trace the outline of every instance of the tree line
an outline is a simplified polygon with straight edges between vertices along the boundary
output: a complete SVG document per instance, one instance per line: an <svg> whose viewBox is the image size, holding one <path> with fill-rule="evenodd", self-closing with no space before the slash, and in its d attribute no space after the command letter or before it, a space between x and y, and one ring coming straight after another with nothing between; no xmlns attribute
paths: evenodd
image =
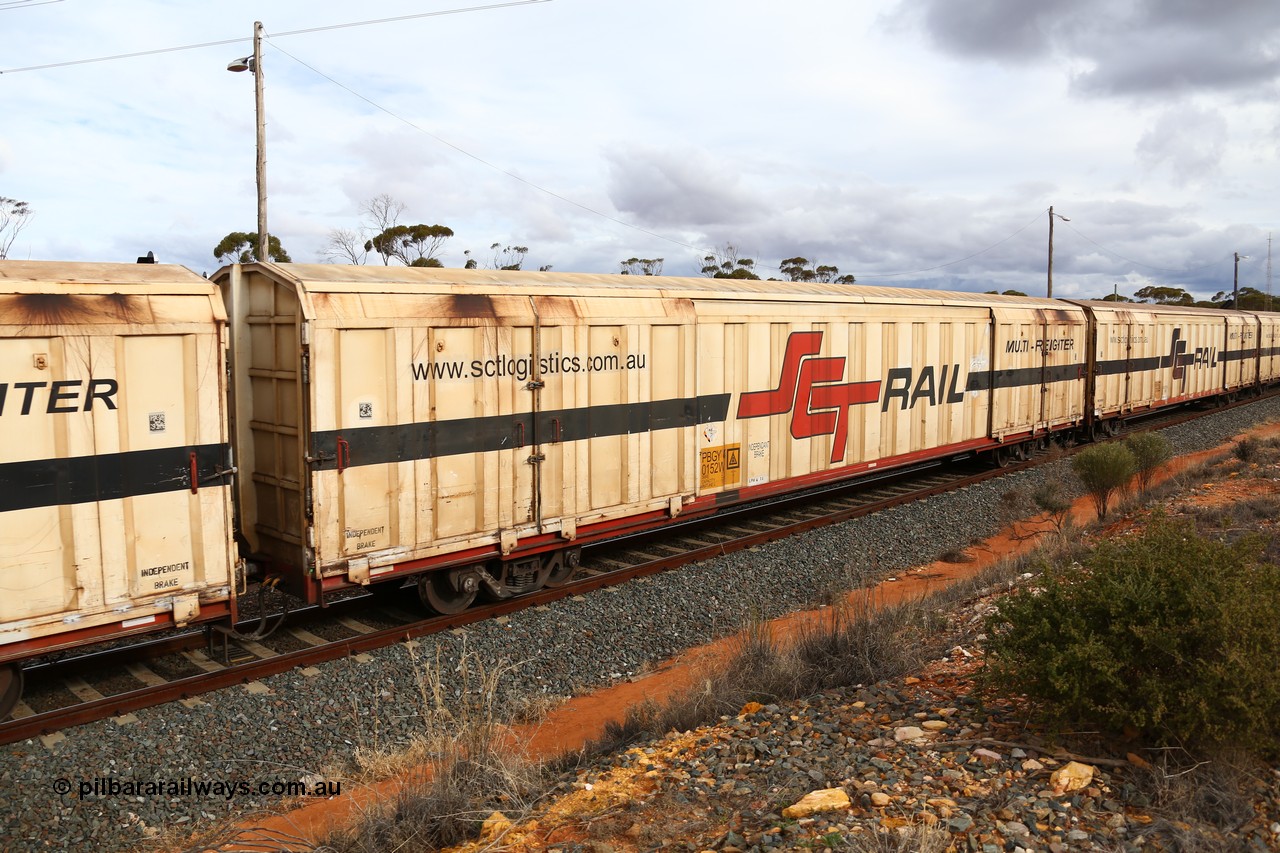
<svg viewBox="0 0 1280 853"><path fill-rule="evenodd" d="M416 267L444 267L439 255L454 232L446 225L419 223L410 225L399 222L408 206L386 193L360 204L361 220L355 228L334 228L328 234L321 254L330 263L365 264L374 259L385 265L397 264ZM1137 290L1132 297L1112 293L1099 297L1101 301L1248 310L1273 310L1273 297L1251 286L1240 287L1237 292L1220 290L1210 300L1198 300L1182 287L1149 284ZM707 278L760 280L755 259L743 256L737 246L727 242L703 257L700 273ZM855 276L840 273L838 267L800 256L783 259L777 269L788 281L846 284L855 284ZM0 261L6 258L13 244L34 213L27 202L0 196ZM231 232L214 247L213 256L222 263L247 263L257 261L257 232ZM498 241L488 246L489 257L483 261L485 268L500 270L522 270L530 248ZM619 262L621 275L661 276L666 259L632 257ZM288 263L292 260L276 235L268 235L268 253L270 261ZM468 249L463 251L466 270L479 268L482 262ZM986 291L991 294L1027 296L1022 290ZM539 266L539 271L549 271L551 264Z"/></svg>

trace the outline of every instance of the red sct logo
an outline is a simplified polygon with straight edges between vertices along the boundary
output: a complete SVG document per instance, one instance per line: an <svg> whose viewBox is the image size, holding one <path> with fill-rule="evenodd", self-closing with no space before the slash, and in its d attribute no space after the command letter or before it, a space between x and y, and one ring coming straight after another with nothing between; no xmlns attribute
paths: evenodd
<svg viewBox="0 0 1280 853"><path fill-rule="evenodd" d="M844 377L845 357L819 357L823 332L793 332L788 338L777 388L767 391L745 392L741 395L737 415L739 419L762 417L793 412L789 431L795 439L834 434L831 463L843 462L849 427L849 406L878 402L882 383L878 380L846 383L838 381Z"/></svg>

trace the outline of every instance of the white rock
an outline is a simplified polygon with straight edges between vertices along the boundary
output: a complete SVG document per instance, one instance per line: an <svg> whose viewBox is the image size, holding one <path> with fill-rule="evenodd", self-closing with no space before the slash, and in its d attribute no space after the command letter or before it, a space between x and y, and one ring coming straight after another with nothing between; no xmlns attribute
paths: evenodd
<svg viewBox="0 0 1280 853"><path fill-rule="evenodd" d="M921 728L914 726L903 726L895 729L894 734L894 739L899 742L917 739L923 737L925 733Z"/></svg>
<svg viewBox="0 0 1280 853"><path fill-rule="evenodd" d="M848 796L842 788L816 790L807 794L802 799L793 805L785 808L782 812L783 817L794 819L804 818L817 813L848 809L852 806Z"/></svg>
<svg viewBox="0 0 1280 853"><path fill-rule="evenodd" d="M1091 782L1096 771L1094 767L1074 761L1071 761L1054 771L1050 778L1050 782L1056 795L1081 789L1088 786Z"/></svg>

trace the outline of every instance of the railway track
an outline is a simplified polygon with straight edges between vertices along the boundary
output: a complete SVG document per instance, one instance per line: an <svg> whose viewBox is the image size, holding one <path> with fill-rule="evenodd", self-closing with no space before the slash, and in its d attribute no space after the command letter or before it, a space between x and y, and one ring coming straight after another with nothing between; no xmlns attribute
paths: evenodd
<svg viewBox="0 0 1280 853"><path fill-rule="evenodd" d="M454 616L425 616L407 588L400 597L360 595L321 607L311 607L289 613L286 623L265 637L247 640L201 629L61 658L38 661L24 668L27 699L16 708L14 718L0 723L0 743L10 743L111 717L123 718L140 709L176 701L192 701L201 694L237 685L249 685L271 675L351 656L628 581L942 493L1040 464L1040 455L996 469L971 460L944 465L935 463L725 511L711 517L586 547L575 579L563 586L474 607ZM1128 431L1169 427L1201 415L1201 411L1176 411L1132 424ZM260 623L255 619L236 626L240 634L250 633Z"/></svg>

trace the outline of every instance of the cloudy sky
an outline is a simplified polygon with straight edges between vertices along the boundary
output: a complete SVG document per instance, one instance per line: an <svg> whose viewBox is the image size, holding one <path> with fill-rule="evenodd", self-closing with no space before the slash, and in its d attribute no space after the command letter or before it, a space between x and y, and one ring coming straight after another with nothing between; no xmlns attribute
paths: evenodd
<svg viewBox="0 0 1280 853"><path fill-rule="evenodd" d="M211 250L227 232L256 229L253 78L225 71L228 61L251 52L253 20L263 21L270 229L297 261L318 261L333 228L361 228L361 202L385 193L405 203L402 223L447 224L455 233L441 256L447 266L462 266L464 249L491 266L490 244L528 246L527 268L616 273L625 257L663 257L668 274L696 275L703 255L732 243L767 275L786 257L806 256L870 283L1044 293L1049 206L1069 218L1055 227L1055 295L1091 297L1153 284L1181 285L1203 297L1231 287L1233 252L1240 252L1240 284L1267 288L1268 234L1280 230L1280 6L1273 0L791 0L554 0L456 12L467 3L191 0L0 0L0 195L27 201L35 213L10 250L11 258L130 261L147 251L202 272L218 267ZM302 33L295 31L431 12L451 13ZM68 62L145 51L163 52L90 64Z"/></svg>

